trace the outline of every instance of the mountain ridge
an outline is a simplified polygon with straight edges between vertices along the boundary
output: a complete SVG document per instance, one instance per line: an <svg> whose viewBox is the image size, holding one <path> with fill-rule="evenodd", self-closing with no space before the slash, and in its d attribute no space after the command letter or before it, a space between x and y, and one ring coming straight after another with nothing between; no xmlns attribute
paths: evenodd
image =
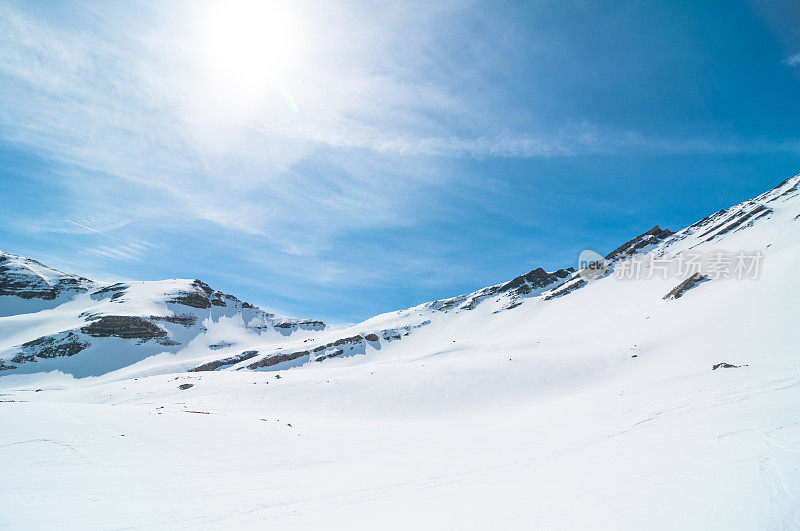
<svg viewBox="0 0 800 531"><path fill-rule="evenodd" d="M21 336L25 341L0 343L0 374L11 374L17 369L70 370L70 365L80 366L80 374L103 374L83 364L70 363L60 368L57 359L71 359L90 349L103 350L103 370L116 370L158 354L170 353L180 358L184 350L192 352L175 366L187 371L228 370L279 370L307 363L364 354L404 338L441 319L441 315L486 310L487 319L500 312L511 311L529 301L547 302L567 296L615 273L616 266L639 256L680 256L750 228L774 215L776 208L800 194L800 175L790 178L756 197L712 214L676 232L656 226L610 251L603 260L602 270L568 267L549 272L539 267L508 281L467 293L376 316L346 328L332 330L319 320L279 317L228 294L217 291L198 279L104 283L54 270L37 261L4 252L0 254L0 314L8 318L25 314L3 312L3 302L17 298L15 309L28 303L34 314L58 313L57 308L75 307L67 320L45 334L37 335L39 328ZM118 363L113 363L116 348L127 352ZM686 279L677 279L673 288ZM80 297L84 305L74 303Z"/></svg>

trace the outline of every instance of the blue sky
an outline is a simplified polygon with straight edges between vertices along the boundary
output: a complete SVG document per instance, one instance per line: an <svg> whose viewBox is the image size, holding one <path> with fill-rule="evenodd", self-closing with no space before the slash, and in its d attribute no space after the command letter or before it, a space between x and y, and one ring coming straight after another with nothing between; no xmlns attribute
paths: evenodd
<svg viewBox="0 0 800 531"><path fill-rule="evenodd" d="M712 212L754 196L800 170L800 4L788 1L496 2L261 2L239 0L228 2L3 2L0 6L0 249L29 256L68 271L108 280L195 277L256 304L292 315L348 322L500 282L539 266L551 269L573 265L584 247L604 252L655 225L678 229Z"/></svg>

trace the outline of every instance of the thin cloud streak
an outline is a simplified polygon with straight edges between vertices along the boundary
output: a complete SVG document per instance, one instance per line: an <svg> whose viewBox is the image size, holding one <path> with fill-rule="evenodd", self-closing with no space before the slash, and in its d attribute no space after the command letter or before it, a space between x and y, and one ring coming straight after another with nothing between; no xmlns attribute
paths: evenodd
<svg viewBox="0 0 800 531"><path fill-rule="evenodd" d="M81 224L68 219L65 219L64 221L71 224L107 237L121 242L126 243L123 239L117 238L99 230Z"/></svg>

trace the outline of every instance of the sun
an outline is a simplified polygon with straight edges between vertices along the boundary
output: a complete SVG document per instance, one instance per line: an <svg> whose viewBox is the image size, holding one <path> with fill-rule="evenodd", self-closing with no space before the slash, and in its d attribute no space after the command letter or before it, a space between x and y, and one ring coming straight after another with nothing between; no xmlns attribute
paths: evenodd
<svg viewBox="0 0 800 531"><path fill-rule="evenodd" d="M203 12L200 28L198 53L201 67L210 83L226 93L231 98L257 98L274 89L284 87L293 68L301 61L304 38L300 15L290 3L278 1L227 0L209 4Z"/></svg>

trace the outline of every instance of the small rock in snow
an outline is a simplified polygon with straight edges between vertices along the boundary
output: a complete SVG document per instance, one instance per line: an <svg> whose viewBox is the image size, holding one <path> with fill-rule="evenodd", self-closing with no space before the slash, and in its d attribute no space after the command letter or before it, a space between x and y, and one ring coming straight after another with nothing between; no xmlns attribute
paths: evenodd
<svg viewBox="0 0 800 531"><path fill-rule="evenodd" d="M736 368L745 367L748 365L736 365L725 362L721 362L713 365L711 370L715 370L719 368Z"/></svg>

